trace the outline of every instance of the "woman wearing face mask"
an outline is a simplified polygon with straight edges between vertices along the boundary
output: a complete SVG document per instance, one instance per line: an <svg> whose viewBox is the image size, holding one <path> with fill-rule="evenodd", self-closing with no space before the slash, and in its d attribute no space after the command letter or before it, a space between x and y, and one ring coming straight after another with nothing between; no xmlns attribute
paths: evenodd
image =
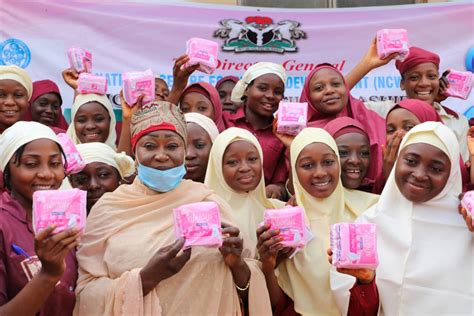
<svg viewBox="0 0 474 316"><path fill-rule="evenodd" d="M167 102L156 102L135 112L131 121L132 145L138 166L138 175L132 184L121 186L112 193L104 195L91 210L86 231L82 239L82 246L78 252L79 275L75 313L79 315L89 315L122 313L132 315L241 315L241 301L252 315L269 315L271 310L263 276L255 261L243 257L253 257L255 251L247 246L247 237L243 235L244 241L239 236L239 228L233 227L228 205L203 184L183 179L185 172L185 152L187 144L186 125L184 116L176 106ZM173 209L184 204L213 200L220 206L224 239L222 248L195 248L181 251L185 239L176 239L173 227Z"/></svg>
<svg viewBox="0 0 474 316"><path fill-rule="evenodd" d="M210 153L214 141L219 134L217 127L211 119L201 114L192 112L184 114L187 124L188 145L186 151L186 174L184 178L199 182L204 182Z"/></svg>
<svg viewBox="0 0 474 316"><path fill-rule="evenodd" d="M257 233L259 237L257 246L271 299L276 315L337 315L338 311L329 286L329 275L330 267L326 257L326 251L329 246L329 233L330 225L340 222L351 222L359 215L377 202L378 196L373 194L344 188L340 179L341 170L339 160L338 148L334 140L325 130L317 128L306 128L296 136L291 145L291 162L293 185L298 206L303 207L312 233L315 237L291 259L281 259L281 254L284 250L279 243L279 232L266 226L258 228Z"/></svg>
<svg viewBox="0 0 474 316"><path fill-rule="evenodd" d="M109 146L103 143L95 142L77 145L77 149L87 166L79 173L69 175L69 180L72 187L87 191L87 212L89 213L91 209L100 198L107 192L113 192L122 182L126 178L132 176L135 172L135 165L133 159L123 153L117 153Z"/></svg>
<svg viewBox="0 0 474 316"><path fill-rule="evenodd" d="M416 126L407 133L402 142L398 158L378 203L356 220L361 223L372 223L377 225L377 247L380 264L375 271L367 269L340 269L339 273L331 271L331 285L341 313L352 315L374 315L378 313L388 315L472 315L474 311L474 281L472 276L474 245L472 233L467 230L463 219L457 212L458 195L461 191L461 176L459 170L459 147L455 135L449 128L438 122L426 122Z"/></svg>

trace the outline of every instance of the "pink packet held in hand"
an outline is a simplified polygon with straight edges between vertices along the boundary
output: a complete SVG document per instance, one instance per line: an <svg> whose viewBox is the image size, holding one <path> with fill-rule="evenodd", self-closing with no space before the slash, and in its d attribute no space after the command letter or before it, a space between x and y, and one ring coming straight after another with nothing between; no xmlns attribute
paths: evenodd
<svg viewBox="0 0 474 316"><path fill-rule="evenodd" d="M474 83L474 76L471 72L465 71L466 72L461 71L451 70L446 77L449 83L449 88L445 91L445 95L463 99L466 100L471 92L472 87Z"/></svg>
<svg viewBox="0 0 474 316"><path fill-rule="evenodd" d="M78 93L83 94L93 93L94 94L105 95L107 91L107 79L101 76L97 76L87 73L81 73L77 82L78 86L77 89Z"/></svg>
<svg viewBox="0 0 474 316"><path fill-rule="evenodd" d="M82 73L82 72L91 73L92 71L92 54L88 51L82 48L78 47L71 47L73 48L69 48L67 52L69 61L71 68L75 69L77 72Z"/></svg>
<svg viewBox="0 0 474 316"><path fill-rule="evenodd" d="M377 32L377 50L378 56L382 59L384 59L394 52L399 54L395 59L402 61L405 60L409 52L407 30L405 29L382 29Z"/></svg>
<svg viewBox="0 0 474 316"><path fill-rule="evenodd" d="M199 71L209 74L212 74L215 70L217 66L218 43L213 41L208 40L199 38L190 38L186 43L186 52L190 59L185 65L186 68L193 65L200 64Z"/></svg>
<svg viewBox="0 0 474 316"><path fill-rule="evenodd" d="M84 161L72 140L67 134L63 133L59 133L57 136L59 140L61 146L65 154L66 158L66 175L78 173L84 169L86 165L85 161Z"/></svg>
<svg viewBox="0 0 474 316"><path fill-rule="evenodd" d="M194 203L183 205L173 210L174 220L174 229L176 237L179 238L184 237L185 239L184 249L196 246L213 247L220 247L222 244L222 232L219 206L214 202L197 202L199 203Z"/></svg>
<svg viewBox="0 0 474 316"><path fill-rule="evenodd" d="M472 222L474 226L474 191L467 191L464 195L461 201L461 204L464 209L472 216Z"/></svg>
<svg viewBox="0 0 474 316"><path fill-rule="evenodd" d="M280 102L277 114L277 132L285 134L297 136L296 135L307 126L307 118L308 106L306 102L302 103L292 102Z"/></svg>
<svg viewBox="0 0 474 316"><path fill-rule="evenodd" d="M299 207L286 207L279 209L267 209L264 213L264 224L270 225L271 229L279 229L280 231L279 237L284 238L280 243L286 247L301 248L305 246L306 242L306 235L304 212L303 208Z"/></svg>
<svg viewBox="0 0 474 316"><path fill-rule="evenodd" d="M133 106L137 101L140 95L144 94L143 105L154 101L155 97L155 77L150 68L142 72L127 72L123 74L123 94L125 100L129 106Z"/></svg>
<svg viewBox="0 0 474 316"><path fill-rule="evenodd" d="M34 231L37 233L41 230L46 228L51 225L57 225L53 233L56 234L70 228L76 228L81 231L85 228L86 218L86 214L87 192L77 189L69 189L67 190L45 190L35 191L33 194L33 211L32 218Z"/></svg>
<svg viewBox="0 0 474 316"><path fill-rule="evenodd" d="M376 225L367 223L339 223L331 226L330 235L330 239L331 249L333 253L332 260L332 264L338 268L345 268L356 269L360 268L375 269L378 265Z"/></svg>

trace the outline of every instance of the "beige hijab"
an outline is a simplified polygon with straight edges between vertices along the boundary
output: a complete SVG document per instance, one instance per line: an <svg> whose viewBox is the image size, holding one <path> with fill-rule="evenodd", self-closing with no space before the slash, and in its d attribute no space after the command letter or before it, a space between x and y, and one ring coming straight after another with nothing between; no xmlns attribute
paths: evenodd
<svg viewBox="0 0 474 316"><path fill-rule="evenodd" d="M261 147L257 139L248 131L243 129L232 127L222 132L216 139L211 150L204 183L213 190L230 205L233 217L235 218L239 228L249 236L255 247L257 243L256 230L259 223L263 221L264 210L271 208L279 208L284 207L284 202L274 199L269 199L266 197L263 173L262 167L262 177L256 189L249 192L237 192L230 187L226 182L224 178L222 164L225 151L230 144L236 141L241 140L247 141L256 147L260 156L263 165L263 155Z"/></svg>
<svg viewBox="0 0 474 316"><path fill-rule="evenodd" d="M203 201L215 201L220 205L223 222L232 223L228 205L204 185L186 179L175 189L169 192L159 194L143 185L138 178L130 185L122 185L115 192L105 194L92 209L87 221L87 227L77 254L79 269L75 315L241 315L240 302L230 269L226 266L218 249L212 248L193 248L191 258L177 274L161 282L157 287L144 297L139 272L159 249L176 241L173 229L173 209L184 204ZM249 294L249 306L251 315L271 315L271 308L264 278L256 260L245 259L251 271ZM254 256L254 249L245 246L242 256L249 258ZM244 236L244 246L249 242Z"/></svg>
<svg viewBox="0 0 474 316"><path fill-rule="evenodd" d="M305 315L339 315L338 311L332 296L329 280L329 272L331 267L328 262L326 252L329 247L329 233L330 225L339 222L352 222L361 213L377 202L379 196L372 194L353 190L345 189L340 180L335 190L329 197L323 199L315 198L303 189L296 174L296 164L299 154L307 145L317 142L328 145L339 159L337 146L333 138L325 130L318 128L305 128L293 141L291 147L291 165L296 198L298 205L303 207L314 237L305 248L292 259L288 259L281 264L278 269L278 282L283 290L294 302L295 310L299 313Z"/></svg>

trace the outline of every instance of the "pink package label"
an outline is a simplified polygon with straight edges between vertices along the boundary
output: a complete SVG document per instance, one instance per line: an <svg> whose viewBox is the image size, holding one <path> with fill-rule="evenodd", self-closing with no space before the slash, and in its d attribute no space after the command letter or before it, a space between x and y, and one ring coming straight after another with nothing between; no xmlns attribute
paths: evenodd
<svg viewBox="0 0 474 316"><path fill-rule="evenodd" d="M127 72L123 74L123 92L125 100L129 106L133 106L141 95L145 95L143 101L143 105L154 101L155 97L155 77L152 71L149 69L142 72Z"/></svg>
<svg viewBox="0 0 474 316"><path fill-rule="evenodd" d="M285 102L280 102L278 110L277 127L277 132L286 134L291 135L296 135L307 126L307 117L308 107L307 103Z"/></svg>
<svg viewBox="0 0 474 316"><path fill-rule="evenodd" d="M377 32L377 48L378 56L383 59L387 57L394 52L400 54L395 58L401 61L405 60L408 55L409 51L408 42L407 30L403 29L382 29Z"/></svg>
<svg viewBox="0 0 474 316"><path fill-rule="evenodd" d="M467 191L464 195L461 201L461 204L464 209L472 216L472 223L474 226L474 191Z"/></svg>
<svg viewBox="0 0 474 316"><path fill-rule="evenodd" d="M376 230L376 224L360 223L339 223L331 226L330 237L331 247L333 254L332 261L334 266L338 268L349 268L353 269L362 268L375 269L378 265Z"/></svg>
<svg viewBox="0 0 474 316"><path fill-rule="evenodd" d="M69 228L76 228L80 230L84 229L86 221L86 214L87 192L77 189L71 189L67 190L45 190L35 191L33 194L33 228L36 234L41 230L46 228L51 225L57 225L53 233L55 234L63 231Z"/></svg>
<svg viewBox="0 0 474 316"><path fill-rule="evenodd" d="M175 234L178 238L183 237L185 238L185 242L184 249L195 246L214 247L220 247L222 244L222 232L219 206L214 202L198 202L200 203L195 203L183 205L173 210L174 218L174 226Z"/></svg>
<svg viewBox="0 0 474 316"><path fill-rule="evenodd" d="M194 65L199 64L200 66L198 70L205 73L210 74L214 72L217 66L218 43L216 42L199 38L190 38L186 43L187 48L186 52L190 59L189 62L184 65L184 67L188 67Z"/></svg>
<svg viewBox="0 0 474 316"><path fill-rule="evenodd" d="M71 68L75 69L79 73L83 72L90 73L92 72L92 54L88 51L82 48L78 47L73 47L67 50L69 51L67 52L69 61Z"/></svg>
<svg viewBox="0 0 474 316"><path fill-rule="evenodd" d="M264 215L264 223L270 225L271 229L280 229L280 235L278 235L284 239L280 243L286 247L301 248L305 246L307 240L306 235L304 211L301 207L287 207L279 209L266 209Z"/></svg>
<svg viewBox="0 0 474 316"><path fill-rule="evenodd" d="M445 95L460 98L466 100L470 94L474 81L473 74L470 72L465 72L459 71L451 70L446 77L449 83L449 88L445 91Z"/></svg>
<svg viewBox="0 0 474 316"><path fill-rule="evenodd" d="M70 137L64 133L59 133L57 136L59 140L61 146L65 154L66 158L66 174L73 174L77 173L81 171L85 168L86 164Z"/></svg>
<svg viewBox="0 0 474 316"><path fill-rule="evenodd" d="M101 76L97 76L87 73L81 73L77 82L78 85L77 90L80 94L95 93L93 94L105 95L107 91L107 79Z"/></svg>

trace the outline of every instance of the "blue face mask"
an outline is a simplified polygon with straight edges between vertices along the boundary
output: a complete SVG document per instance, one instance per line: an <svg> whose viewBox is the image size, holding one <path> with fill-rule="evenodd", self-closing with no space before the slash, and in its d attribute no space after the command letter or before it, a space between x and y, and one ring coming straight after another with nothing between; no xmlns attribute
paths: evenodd
<svg viewBox="0 0 474 316"><path fill-rule="evenodd" d="M183 164L174 168L169 169L165 170L160 170L145 166L139 163L138 164L138 176L141 181L149 188L155 191L163 193L170 191L176 188L181 182L186 173L185 165Z"/></svg>

